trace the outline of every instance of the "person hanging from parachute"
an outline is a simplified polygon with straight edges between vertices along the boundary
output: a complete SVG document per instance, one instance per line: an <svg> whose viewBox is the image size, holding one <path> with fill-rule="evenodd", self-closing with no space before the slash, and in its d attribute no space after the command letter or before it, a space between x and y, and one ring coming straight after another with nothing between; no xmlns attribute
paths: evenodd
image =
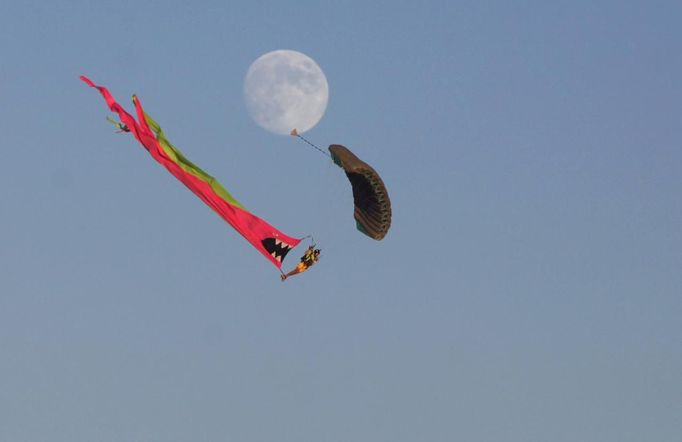
<svg viewBox="0 0 682 442"><path fill-rule="evenodd" d="M239 202L213 177L186 158L182 152L169 142L159 124L146 113L137 97L132 96L137 119L123 108L106 88L96 84L86 77L81 75L80 79L89 86L97 89L104 99L111 111L117 113L121 122L107 118L116 128L118 132L130 133L136 138L155 160L163 166L241 235L264 256L281 271L282 262L290 250L297 246L304 238L296 238L285 234L250 212ZM305 266L298 269L294 274L304 271L316 262L320 250L313 250L312 255L305 260Z"/></svg>
<svg viewBox="0 0 682 442"><path fill-rule="evenodd" d="M283 283L288 277L305 272L309 268L313 266L318 261L320 256L321 250L315 248L315 244L311 245L305 252L305 254L301 257L300 261L295 268L286 274L282 273L281 278Z"/></svg>

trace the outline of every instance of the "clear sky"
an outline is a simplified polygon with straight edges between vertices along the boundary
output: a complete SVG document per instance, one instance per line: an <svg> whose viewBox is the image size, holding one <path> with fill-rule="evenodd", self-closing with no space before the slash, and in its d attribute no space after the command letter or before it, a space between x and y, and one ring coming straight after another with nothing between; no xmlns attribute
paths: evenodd
<svg viewBox="0 0 682 442"><path fill-rule="evenodd" d="M5 1L0 6L0 281L0 441L164 441L609 442L678 441L682 430L682 7L680 1L376 1L167 1ZM376 242L355 231L350 187L341 170L303 143L267 132L251 121L243 100L243 79L250 64L263 53L290 48L313 57L328 76L330 95L326 116L305 136L319 145L345 144L381 173L392 199L393 225L385 240ZM126 106L135 92L183 153L222 182L249 209L292 236L314 235L324 256L315 268L282 284L275 268L159 165L128 135L114 134L103 99L77 79L81 73L106 86ZM283 267L293 267L303 248L293 251Z"/></svg>

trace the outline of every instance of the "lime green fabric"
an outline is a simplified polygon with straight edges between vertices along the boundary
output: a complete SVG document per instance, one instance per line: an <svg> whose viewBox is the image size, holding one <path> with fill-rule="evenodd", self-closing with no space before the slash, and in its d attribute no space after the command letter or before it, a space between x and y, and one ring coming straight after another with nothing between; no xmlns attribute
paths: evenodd
<svg viewBox="0 0 682 442"><path fill-rule="evenodd" d="M244 210L248 210L239 202L222 186L220 182L193 163L189 159L185 157L183 153L169 142L160 126L150 115L145 112L144 116L147 123L154 132L159 143L168 157L185 171L208 183L216 194L228 202Z"/></svg>

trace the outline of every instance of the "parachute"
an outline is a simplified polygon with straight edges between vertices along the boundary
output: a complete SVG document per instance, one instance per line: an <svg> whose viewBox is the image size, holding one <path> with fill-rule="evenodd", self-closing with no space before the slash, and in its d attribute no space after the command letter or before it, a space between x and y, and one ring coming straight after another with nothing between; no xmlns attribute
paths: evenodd
<svg viewBox="0 0 682 442"><path fill-rule="evenodd" d="M114 122L119 131L131 132L156 161L163 165L167 170L186 186L228 223L281 271L282 262L288 252L299 244L302 239L288 236L248 211L214 178L186 158L182 153L167 140L160 126L144 110L138 98L133 96L138 120L124 110L105 87L96 85L84 75L79 78L90 86L98 90L111 110L119 115L120 123Z"/></svg>
<svg viewBox="0 0 682 442"><path fill-rule="evenodd" d="M334 162L345 171L352 187L354 202L354 216L358 230L373 239L380 240L387 234L391 223L391 205L387 190L379 174L370 166L361 160L346 147L334 144L329 146L329 151Z"/></svg>
<svg viewBox="0 0 682 442"><path fill-rule="evenodd" d="M387 190L379 174L370 166L361 160L345 146L335 144L329 146L329 154L299 134L295 127L289 134L300 139L323 154L331 158L333 162L344 170L351 184L354 198L354 216L358 230L373 239L381 241L387 233L391 224L391 205Z"/></svg>

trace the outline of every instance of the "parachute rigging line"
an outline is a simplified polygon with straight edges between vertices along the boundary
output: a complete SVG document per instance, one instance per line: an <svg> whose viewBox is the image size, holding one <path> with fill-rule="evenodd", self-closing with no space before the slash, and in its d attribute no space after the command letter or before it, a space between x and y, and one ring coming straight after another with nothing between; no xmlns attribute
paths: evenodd
<svg viewBox="0 0 682 442"><path fill-rule="evenodd" d="M305 138L298 133L297 129L294 128L291 132L290 135L296 137L297 137L302 140L306 143L314 148L321 153L330 158L331 158L331 155L327 152L323 150Z"/></svg>

